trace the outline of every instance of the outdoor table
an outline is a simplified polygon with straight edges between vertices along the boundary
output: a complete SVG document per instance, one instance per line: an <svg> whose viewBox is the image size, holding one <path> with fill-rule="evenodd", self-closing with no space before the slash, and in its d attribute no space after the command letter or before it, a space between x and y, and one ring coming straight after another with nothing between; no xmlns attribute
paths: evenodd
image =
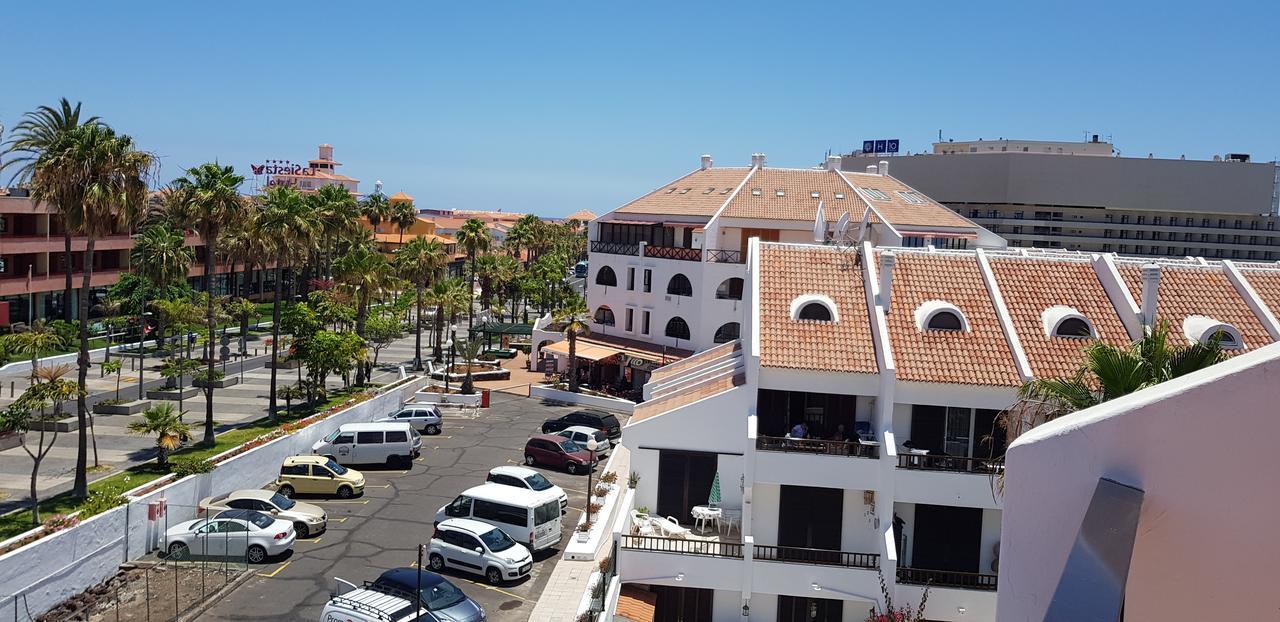
<svg viewBox="0 0 1280 622"><path fill-rule="evenodd" d="M708 523L718 523L722 516L722 509L705 505L697 505L692 508L691 512L692 516L695 520L695 528L701 532L705 533Z"/></svg>

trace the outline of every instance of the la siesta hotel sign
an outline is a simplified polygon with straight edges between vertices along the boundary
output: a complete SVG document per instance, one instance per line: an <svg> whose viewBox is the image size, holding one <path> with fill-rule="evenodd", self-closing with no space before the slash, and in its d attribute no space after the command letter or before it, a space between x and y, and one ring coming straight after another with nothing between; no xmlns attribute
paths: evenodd
<svg viewBox="0 0 1280 622"><path fill-rule="evenodd" d="M286 160L267 160L260 164L250 164L253 175L292 175L315 176L315 170L309 167Z"/></svg>

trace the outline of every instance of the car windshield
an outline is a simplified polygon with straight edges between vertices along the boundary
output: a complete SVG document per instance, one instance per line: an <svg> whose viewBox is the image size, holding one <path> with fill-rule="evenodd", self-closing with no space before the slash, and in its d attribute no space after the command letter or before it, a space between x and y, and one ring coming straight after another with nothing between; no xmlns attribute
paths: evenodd
<svg viewBox="0 0 1280 622"><path fill-rule="evenodd" d="M516 545L515 541L506 534L502 529L494 529L479 536L489 550L495 552L504 551Z"/></svg>
<svg viewBox="0 0 1280 622"><path fill-rule="evenodd" d="M534 474L524 479L531 489L537 491L547 490L554 485L540 473L534 473Z"/></svg>
<svg viewBox="0 0 1280 622"><path fill-rule="evenodd" d="M573 453L581 451L584 451L583 446L573 441L565 440L559 444L565 453Z"/></svg>
<svg viewBox="0 0 1280 622"><path fill-rule="evenodd" d="M466 599L466 595L458 588L448 581L442 579L438 584L428 587L423 587L420 594L428 609L434 611L446 609L462 602Z"/></svg>
<svg viewBox="0 0 1280 622"><path fill-rule="evenodd" d="M333 442L341 432L341 430L335 430L328 435L323 438L324 442Z"/></svg>
<svg viewBox="0 0 1280 622"><path fill-rule="evenodd" d="M242 518L251 522L260 529L271 526L275 521L275 519L263 513L255 511L247 512Z"/></svg>
<svg viewBox="0 0 1280 622"><path fill-rule="evenodd" d="M270 502L281 510L288 510L295 506L296 502L289 498L276 493L271 498Z"/></svg>
<svg viewBox="0 0 1280 622"><path fill-rule="evenodd" d="M339 476L344 475L348 472L347 468L339 464L335 461L333 459L329 459L324 466L334 473Z"/></svg>

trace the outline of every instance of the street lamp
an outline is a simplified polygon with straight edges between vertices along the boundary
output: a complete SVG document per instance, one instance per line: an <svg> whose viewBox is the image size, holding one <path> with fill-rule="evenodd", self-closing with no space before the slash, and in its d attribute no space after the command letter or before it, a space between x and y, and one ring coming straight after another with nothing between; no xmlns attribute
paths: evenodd
<svg viewBox="0 0 1280 622"><path fill-rule="evenodd" d="M143 374L145 358L145 339L147 323L146 318L152 315L150 312L144 311L140 316L140 328L138 363L138 374L139 400L144 399L144 383Z"/></svg>
<svg viewBox="0 0 1280 622"><path fill-rule="evenodd" d="M591 525L591 500L593 492L592 481L592 477L595 460L594 454L598 447L598 441L593 437L588 439L586 446L589 453L589 462L587 466L588 472L587 502L586 513L586 524Z"/></svg>
<svg viewBox="0 0 1280 622"><path fill-rule="evenodd" d="M443 346L449 349L449 358L447 366L444 372L445 382L445 393L449 394L449 384L454 364L455 354L455 343L456 339L457 325L455 324L449 326L450 332L450 338Z"/></svg>

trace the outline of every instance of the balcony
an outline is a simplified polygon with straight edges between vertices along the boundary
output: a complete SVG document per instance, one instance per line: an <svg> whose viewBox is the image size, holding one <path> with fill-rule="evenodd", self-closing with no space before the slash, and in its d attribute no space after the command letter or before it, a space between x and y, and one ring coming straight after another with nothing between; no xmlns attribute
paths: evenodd
<svg viewBox="0 0 1280 622"><path fill-rule="evenodd" d="M972 458L960 456L938 455L926 455L905 453L898 456L898 467L904 469L953 472L960 473L974 473L986 475L997 474L1002 468L997 461L987 458Z"/></svg>
<svg viewBox="0 0 1280 622"><path fill-rule="evenodd" d="M793 452L811 454L877 459L879 455L879 444L863 443L855 444L850 442L814 439L796 439L766 436L758 436L756 446L757 450L764 451Z"/></svg>
<svg viewBox="0 0 1280 622"><path fill-rule="evenodd" d="M716 263L739 264L744 263L743 253L738 250L717 249L707 250L706 257L707 263Z"/></svg>
<svg viewBox="0 0 1280 622"><path fill-rule="evenodd" d="M639 251L639 245L616 242L597 241L591 241L590 252L620 255L637 255Z"/></svg>
<svg viewBox="0 0 1280 622"><path fill-rule="evenodd" d="M753 545L753 556L755 560L763 561L797 563L852 568L875 569L879 567L879 554L871 553L860 553L831 550L794 547L762 545Z"/></svg>
<svg viewBox="0 0 1280 622"><path fill-rule="evenodd" d="M621 539L621 547L625 549L641 551L739 559L743 558L743 545L739 542L722 541L718 538L712 539L699 538L693 539L661 537L657 536L623 535Z"/></svg>
<svg viewBox="0 0 1280 622"><path fill-rule="evenodd" d="M933 587L944 587L986 591L996 591L998 575L955 571L934 570L899 566L897 570L898 583L920 585L927 585Z"/></svg>
<svg viewBox="0 0 1280 622"><path fill-rule="evenodd" d="M658 246L647 246L645 248L644 255L647 257L685 261L701 262L702 254L701 249L695 248L689 248Z"/></svg>

